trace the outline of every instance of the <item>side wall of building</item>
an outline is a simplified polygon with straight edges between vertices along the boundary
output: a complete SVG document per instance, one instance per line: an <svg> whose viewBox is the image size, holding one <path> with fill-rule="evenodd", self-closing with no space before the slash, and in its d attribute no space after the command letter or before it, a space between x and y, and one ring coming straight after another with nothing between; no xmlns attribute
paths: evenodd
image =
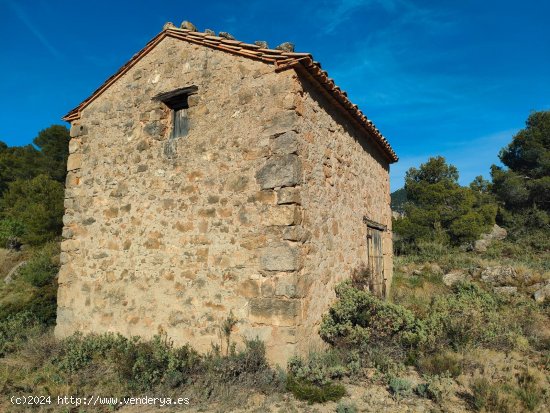
<svg viewBox="0 0 550 413"><path fill-rule="evenodd" d="M334 108L325 97L306 81L302 81L303 95L298 109L302 116L300 126L303 179L301 190L303 217L302 227L305 233L303 274L298 285L302 298L302 324L298 331L300 351L305 352L319 340L318 329L321 318L335 298L334 288L337 283L350 277L353 271L368 265L367 246L367 226L363 220L364 216L389 228L382 234L386 285L389 290L392 274L392 256L389 163L372 141L350 120Z"/></svg>
<svg viewBox="0 0 550 413"><path fill-rule="evenodd" d="M257 336L266 342L271 360L282 363L294 352L297 342L296 329L303 311L295 290L296 277L302 265L302 244L284 235L301 222L300 205L289 198L293 187L301 182L301 163L294 148L296 124L299 120L296 110L297 84L293 70L275 74L274 66L167 37L87 107L83 111L80 119L73 122L66 192L56 335L65 337L75 331L90 332L111 332L148 337L164 331L178 344L189 342L201 351L223 342L219 327L232 312L238 321L232 338ZM189 98L189 136L170 141L171 113L163 104L150 99L157 94L192 85L198 86L198 93Z"/></svg>

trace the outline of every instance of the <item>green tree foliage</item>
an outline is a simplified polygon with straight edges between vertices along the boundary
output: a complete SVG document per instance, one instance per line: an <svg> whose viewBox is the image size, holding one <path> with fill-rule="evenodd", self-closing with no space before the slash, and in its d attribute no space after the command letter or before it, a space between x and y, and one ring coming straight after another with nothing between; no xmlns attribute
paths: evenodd
<svg viewBox="0 0 550 413"><path fill-rule="evenodd" d="M18 179L31 179L42 172L43 163L40 157L40 153L36 148L31 145L16 147L9 147L0 141L0 194L4 192L10 183Z"/></svg>
<svg viewBox="0 0 550 413"><path fill-rule="evenodd" d="M456 167L447 164L444 158L439 156L428 160L425 164L421 164L419 168L411 168L407 171L405 179L405 188L408 201L405 205L405 217L394 221L394 231L400 236L403 243L410 245L416 245L420 242L433 242L459 244L475 240L481 233L489 228L494 222L496 211L496 206L489 191L489 184L480 177L476 178L470 187L463 187L458 184L459 173Z"/></svg>
<svg viewBox="0 0 550 413"><path fill-rule="evenodd" d="M513 137L512 142L500 151L499 158L507 168L500 167L493 165L491 170L493 182L492 190L502 203L503 207L500 215L504 224L515 229L522 227L550 228L550 111L533 112L528 118L525 128L521 130Z"/></svg>
<svg viewBox="0 0 550 413"><path fill-rule="evenodd" d="M27 181L19 179L9 184L0 202L0 207L3 219L11 219L22 224L24 228L23 234L21 237L23 242L33 244L39 244L55 238L60 233L62 226L64 188L62 184L44 175L40 175Z"/></svg>
<svg viewBox="0 0 550 413"><path fill-rule="evenodd" d="M9 147L4 143L0 141L0 211L0 243L1 247L17 248L23 243L39 244L53 238L60 233L63 210L63 186L66 175L66 164L68 155L69 131L65 126L53 125L39 132L33 142L36 147L32 145L17 147Z"/></svg>
<svg viewBox="0 0 550 413"><path fill-rule="evenodd" d="M53 125L41 131L33 141L36 147L32 145L9 147L3 142L0 141L0 194L6 190L10 182L20 179L31 179L41 174L45 174L55 180L63 183L66 175L66 163L68 155L69 130L65 126L59 125Z"/></svg>
<svg viewBox="0 0 550 413"><path fill-rule="evenodd" d="M54 180L64 183L66 175L66 164L69 153L68 146L70 138L69 131L65 126L59 125L53 125L41 131L33 141L36 146L40 148L40 155L43 172L50 176Z"/></svg>
<svg viewBox="0 0 550 413"><path fill-rule="evenodd" d="M407 193L404 187L391 193L391 207L392 211L397 211L395 212L403 213L404 211L404 206L407 201Z"/></svg>

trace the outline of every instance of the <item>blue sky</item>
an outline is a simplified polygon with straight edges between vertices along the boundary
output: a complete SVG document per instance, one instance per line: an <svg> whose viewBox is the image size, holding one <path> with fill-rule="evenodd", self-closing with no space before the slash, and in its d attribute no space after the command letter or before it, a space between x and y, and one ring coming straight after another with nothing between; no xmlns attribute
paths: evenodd
<svg viewBox="0 0 550 413"><path fill-rule="evenodd" d="M12 146L30 143L40 130L60 121L61 117L85 98L160 31L164 22L192 21L201 30L207 28L229 32L242 41L267 40L272 47L286 41L295 42L297 51L309 51L388 138L400 157L400 162L391 166L392 189L402 187L404 171L440 153L459 168L462 183L467 184L477 175L488 177L490 165L498 161L497 153L523 125L530 111L550 109L550 0L511 1L507 0L423 0L263 1L122 1L0 0L0 43L2 54L0 69L0 139Z"/></svg>

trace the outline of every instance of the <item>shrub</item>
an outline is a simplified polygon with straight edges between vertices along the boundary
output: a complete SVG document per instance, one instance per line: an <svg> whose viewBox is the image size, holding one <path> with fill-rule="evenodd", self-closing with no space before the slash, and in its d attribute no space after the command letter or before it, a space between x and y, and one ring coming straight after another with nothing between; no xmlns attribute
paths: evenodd
<svg viewBox="0 0 550 413"><path fill-rule="evenodd" d="M358 411L356 405L350 402L339 402L336 408L336 413L357 413Z"/></svg>
<svg viewBox="0 0 550 413"><path fill-rule="evenodd" d="M310 352L306 360L296 355L289 360L287 369L289 374L293 375L297 380L304 380L320 386L326 385L332 382L332 380L339 379L349 374L351 369L347 367L341 355L334 350L325 352Z"/></svg>
<svg viewBox="0 0 550 413"><path fill-rule="evenodd" d="M456 350L469 345L487 345L498 342L501 338L503 325L500 321L498 303L495 297L474 283L458 283L453 288L453 293L436 297L430 306L428 316L422 322L422 345L424 349L431 351L438 351L443 347L450 347Z"/></svg>
<svg viewBox="0 0 550 413"><path fill-rule="evenodd" d="M388 382L389 389L391 394L396 398L400 398L410 396L412 392L412 388L411 383L407 379L395 377L391 377Z"/></svg>
<svg viewBox="0 0 550 413"><path fill-rule="evenodd" d="M419 358L417 365L420 371L425 374L436 376L448 374L452 377L458 377L462 372L462 358L457 354L450 351L443 352L430 355L424 355Z"/></svg>
<svg viewBox="0 0 550 413"><path fill-rule="evenodd" d="M319 386L303 379L298 379L291 375L289 375L287 379L287 384L286 388L298 399L306 401L311 404L316 403L324 403L328 401L337 401L343 397L346 393L345 389L342 385L336 384L327 384Z"/></svg>
<svg viewBox="0 0 550 413"><path fill-rule="evenodd" d="M339 300L331 307L328 314L323 317L320 329L320 334L323 340L330 344L363 349L371 346L397 342L406 345L415 342L418 338L416 334L416 320L413 314L401 306L384 301L366 291L353 288L350 282L343 282L336 287L336 295Z"/></svg>
<svg viewBox="0 0 550 413"><path fill-rule="evenodd" d="M269 368L265 353L265 345L261 340L257 339L252 340L245 340L245 347L240 351L231 352L228 356L222 356L220 352L215 351L205 356L201 363L200 370L210 381L228 384L242 383L247 383L252 387L257 385L262 386L276 382L276 373Z"/></svg>
<svg viewBox="0 0 550 413"><path fill-rule="evenodd" d="M25 342L31 337L38 335L44 331L44 327L36 317L31 313L26 312L15 314L1 321L0 322L0 358L7 354L15 352L21 349Z"/></svg>
<svg viewBox="0 0 550 413"><path fill-rule="evenodd" d="M542 403L544 396L544 383L545 379L543 376L540 380L533 372L528 369L524 369L517 377L518 387L516 391L517 396L521 401L527 410L533 411Z"/></svg>
<svg viewBox="0 0 550 413"><path fill-rule="evenodd" d="M200 359L199 355L188 346L174 348L172 342L164 335L155 335L151 341L143 341L136 337L129 339L122 336L109 333L100 335L93 334L85 336L78 333L62 341L62 355L54 362L60 369L68 373L78 372L94 362L105 361L112 365L121 379L128 383L128 388L141 391L149 390L160 384L165 384L169 387L175 387L184 382Z"/></svg>
<svg viewBox="0 0 550 413"><path fill-rule="evenodd" d="M19 249L22 243L22 238L25 234L24 225L20 222L16 220L7 218L0 220L0 245L8 249Z"/></svg>
<svg viewBox="0 0 550 413"><path fill-rule="evenodd" d="M3 286L0 290L0 320L13 316L19 313L29 313L39 322L45 325L53 325L56 319L57 299L57 282L55 278L58 268L57 255L59 246L55 244L48 244L42 248L35 251L26 264L19 269L17 277L10 284Z"/></svg>
<svg viewBox="0 0 550 413"><path fill-rule="evenodd" d="M480 411L504 413L513 413L519 411L519 407L516 400L513 397L509 389L505 388L501 385L492 382L484 377L477 377L471 385L472 397L472 406L476 411Z"/></svg>
<svg viewBox="0 0 550 413"><path fill-rule="evenodd" d="M175 394L173 389L180 388L194 394L198 400L218 399L228 403L236 389L241 398L243 389L259 391L265 393L283 391L286 383L286 376L269 368L265 356L265 346L258 340L247 341L244 348L228 356L218 354L200 355L188 346L175 347L164 333L145 341L137 337L128 338L110 333L84 335L77 333L62 340L57 340L49 333L34 336L24 344L25 336L8 351L22 351L17 357L28 366L22 374L9 367L10 381L8 385L15 394L24 390L55 395L80 391L89 394L106 392L116 397L132 394L143 394L154 391L169 395ZM25 332L30 330L20 328L26 320L20 320L18 324L0 325L0 345L8 341L15 342L12 336L6 338L4 333Z"/></svg>
<svg viewBox="0 0 550 413"><path fill-rule="evenodd" d="M425 376L426 382L418 384L413 391L418 395L430 399L437 403L441 402L450 394L451 390L452 380L445 376L433 375L435 376Z"/></svg>
<svg viewBox="0 0 550 413"><path fill-rule="evenodd" d="M28 262L19 269L19 276L23 280L36 287L43 287L52 282L59 269L59 265L56 257L59 252L59 244L55 243L46 244L46 245L36 252Z"/></svg>

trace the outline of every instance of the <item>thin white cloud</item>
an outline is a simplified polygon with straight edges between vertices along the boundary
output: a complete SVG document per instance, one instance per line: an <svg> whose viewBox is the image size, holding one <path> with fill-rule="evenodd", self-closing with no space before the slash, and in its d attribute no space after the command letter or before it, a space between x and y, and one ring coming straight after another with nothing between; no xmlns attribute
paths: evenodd
<svg viewBox="0 0 550 413"><path fill-rule="evenodd" d="M327 8L320 8L324 11L319 16L323 20L325 20L322 31L327 34L333 32L338 27L343 24L356 12L360 9L364 9L381 7L388 12L393 12L402 0L339 0L330 5L334 7L327 13Z"/></svg>
<svg viewBox="0 0 550 413"><path fill-rule="evenodd" d="M8 0L7 3L12 10L16 16L38 40L53 56L57 58L61 58L62 54L52 45L44 35L30 19L26 13L19 5L12 1Z"/></svg>
<svg viewBox="0 0 550 413"><path fill-rule="evenodd" d="M411 119L412 112L424 115L433 114L434 107L446 110L451 107L467 105L467 92L471 80L465 75L446 73L445 67L449 60L456 59L457 50L445 51L420 50L416 37L420 32L423 36L438 36L454 28L453 18L439 10L419 7L409 0L346 0L339 3L330 13L324 12L321 20L330 18L324 30L331 30L344 22L363 7L383 9L389 15L383 27L365 31L365 35L339 52L329 70L330 74L340 86L350 91L350 98L364 109L368 117L372 107L385 111L386 116L402 119Z"/></svg>
<svg viewBox="0 0 550 413"><path fill-rule="evenodd" d="M318 6L316 15L319 20L324 22L321 29L324 34L329 34L333 32L338 28L346 24L348 20L356 13L362 10L380 9L389 14L397 15L397 17L402 23L407 22L413 22L417 24L428 25L438 25L442 23L438 17L432 10L419 7L412 0L341 0L322 3L323 8Z"/></svg>

